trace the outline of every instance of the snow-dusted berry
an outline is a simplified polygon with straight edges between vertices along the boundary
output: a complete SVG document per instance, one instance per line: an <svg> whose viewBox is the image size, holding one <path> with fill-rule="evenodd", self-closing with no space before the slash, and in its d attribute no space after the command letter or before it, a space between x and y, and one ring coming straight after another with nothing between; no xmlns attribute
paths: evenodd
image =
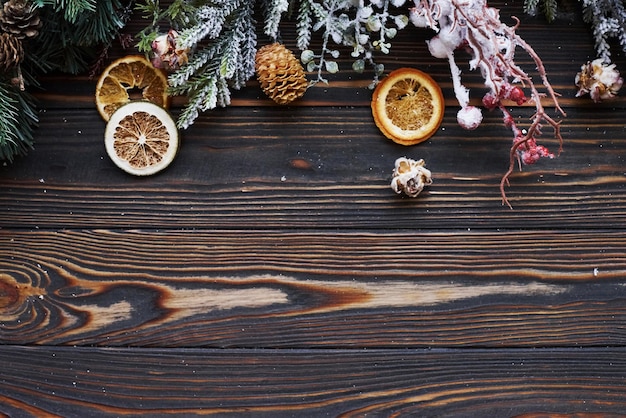
<svg viewBox="0 0 626 418"><path fill-rule="evenodd" d="M482 114L481 110L477 107L473 106L467 106L459 110L457 114L457 121L461 127L467 130L474 130L481 124L482 120Z"/></svg>

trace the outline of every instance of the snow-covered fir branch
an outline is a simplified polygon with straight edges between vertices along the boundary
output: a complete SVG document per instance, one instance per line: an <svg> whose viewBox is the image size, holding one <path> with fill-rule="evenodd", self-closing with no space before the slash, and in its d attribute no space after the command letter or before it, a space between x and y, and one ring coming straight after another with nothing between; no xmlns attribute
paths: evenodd
<svg viewBox="0 0 626 418"><path fill-rule="evenodd" d="M376 53L388 53L396 33L408 24L408 8L399 9L406 0L208 0L200 1L174 0L167 9L161 11L158 0L139 1L137 7L151 23L149 27L140 32L139 50L146 53L170 54L175 51L176 59L160 56L153 60L171 71L169 78L172 94L188 95L188 103L177 121L179 127L188 128L203 110L230 104L230 89L240 89L254 74L254 59L257 47L256 33L262 30L271 39L279 39L280 23L289 10L294 10L297 27L297 47L304 50L302 57L308 71L317 73L317 81L326 81L323 74L339 72L338 60L340 47L350 47L354 59L353 70L363 71L368 64L374 68L374 81L383 73L384 67L373 60ZM308 49L313 36L321 36L322 47L316 52ZM264 20L260 29L253 17L259 7Z"/></svg>
<svg viewBox="0 0 626 418"><path fill-rule="evenodd" d="M626 11L623 0L580 0L583 7L583 21L588 24L594 37L596 56L609 65L611 61L611 40L617 41L623 52L626 52ZM543 14L549 22L554 20L557 16L558 12L558 4L557 0L524 0L524 11L531 15Z"/></svg>
<svg viewBox="0 0 626 418"><path fill-rule="evenodd" d="M593 33L596 51L598 57L603 59L607 63L611 62L611 53L610 40L613 39L618 41L623 51L626 51L626 12L622 0L582 0L583 8L583 20L590 25Z"/></svg>
<svg viewBox="0 0 626 418"><path fill-rule="evenodd" d="M141 7L147 15L158 16L150 27L140 33L142 39L138 45L143 52L159 55L152 62L168 63L167 69L171 71L169 81L172 95L187 95L188 101L177 121L179 128L186 128L193 124L199 113L220 106L230 105L230 89L241 89L254 74L254 58L256 53L257 35L257 23L254 18L255 3L247 0L215 0L199 2L187 2L179 0L180 6L175 9L176 16L168 9L164 11L154 10L159 5L152 1L146 1ZM286 0L262 0L270 11L266 15L265 27L274 32L278 30L279 17L286 9ZM163 23L167 21L167 34L161 33ZM177 60L172 60L171 54L178 54ZM166 42L165 48L160 48L161 42ZM277 33L270 33L271 37Z"/></svg>

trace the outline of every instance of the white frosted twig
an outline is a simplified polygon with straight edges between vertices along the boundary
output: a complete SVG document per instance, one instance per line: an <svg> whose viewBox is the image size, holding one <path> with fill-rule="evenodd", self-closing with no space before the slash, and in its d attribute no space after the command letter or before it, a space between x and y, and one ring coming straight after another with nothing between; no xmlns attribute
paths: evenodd
<svg viewBox="0 0 626 418"><path fill-rule="evenodd" d="M500 185L503 203L510 206L504 189L512 172L516 161L526 164L532 164L542 157L554 157L546 148L537 144L536 140L540 136L542 123L546 123L553 128L555 138L559 141L559 153L562 148L562 138L560 128L560 122L547 115L541 100L547 96L552 102L556 111L564 117L567 115L558 103L558 95L549 82L545 68L540 58L533 48L516 33L520 21L513 16L514 26L508 26L500 21L499 10L487 6L486 0L415 0L415 6L411 11L411 20L416 26L432 28L437 34L428 42L429 50L433 56L448 59L455 94L461 108L457 115L458 124L467 129L474 129L482 122L482 115L479 109L469 104L469 90L461 83L461 71L454 59L454 50L463 48L470 51L469 70L480 69L485 85L488 89L482 100L484 107L490 110L497 108L502 111L504 124L512 130L514 138L511 148L509 170L504 174ZM537 108L526 131L520 129L511 115L502 102L511 100L520 105L530 100ZM523 49L534 61L538 73L546 93L540 93L531 76L519 67L513 59L517 47ZM523 87L530 91L529 98L524 94Z"/></svg>

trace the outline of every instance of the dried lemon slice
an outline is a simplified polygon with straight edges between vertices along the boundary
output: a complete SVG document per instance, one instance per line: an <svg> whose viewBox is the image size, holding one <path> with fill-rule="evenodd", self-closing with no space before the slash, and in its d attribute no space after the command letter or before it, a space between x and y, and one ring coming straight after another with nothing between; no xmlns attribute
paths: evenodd
<svg viewBox="0 0 626 418"><path fill-rule="evenodd" d="M378 84L372 96L371 107L375 123L384 135L395 142L404 145L411 145L419 143L429 138L436 132L442 121L445 107L443 96L439 85L427 74L419 70L411 68L401 68L392 72Z"/></svg>
<svg viewBox="0 0 626 418"><path fill-rule="evenodd" d="M123 105L131 101L135 90L142 99L147 100L165 108L169 107L169 97L167 92L168 84L166 75L162 70L154 68L152 64L144 56L132 55L117 59L106 68L101 75L96 86L95 100L98 111L105 121L108 121L113 112Z"/></svg>
<svg viewBox="0 0 626 418"><path fill-rule="evenodd" d="M134 101L122 106L112 114L107 124L105 132L105 145L107 153L111 159L118 167L131 174L142 176L154 174L166 168L173 160L177 153L179 146L179 135L173 119L167 111L158 105L145 101Z"/></svg>

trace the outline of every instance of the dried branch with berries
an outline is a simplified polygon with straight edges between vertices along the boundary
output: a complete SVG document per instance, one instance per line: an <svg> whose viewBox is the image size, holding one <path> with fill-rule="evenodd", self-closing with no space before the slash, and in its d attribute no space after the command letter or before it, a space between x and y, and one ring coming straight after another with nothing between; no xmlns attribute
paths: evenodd
<svg viewBox="0 0 626 418"><path fill-rule="evenodd" d="M503 123L513 131L513 141L510 153L510 166L501 181L500 187L503 203L510 205L505 192L505 187L516 163L533 164L543 157L555 157L545 146L536 144L541 132L542 124L546 123L552 127L561 148L562 144L559 121L548 115L540 99L547 95L551 100L558 113L565 117L565 113L558 103L557 95L549 82L543 63L532 47L516 33L519 21L512 28L501 22L498 10L488 6L484 0L416 0L416 5L411 12L411 21L418 27L430 28L437 33L428 43L430 53L435 57L448 60L453 81L453 85L456 97L461 107L457 114L458 123L465 129L476 129L482 121L482 113L480 109L469 104L469 91L462 83L460 70L455 60L455 51L461 48L468 50L472 58L469 63L470 70L479 69L489 90L482 99L483 106L489 110L498 109L503 113ZM520 128L505 105L506 99L520 105L530 100L534 103L536 110L529 127L525 129ZM517 47L521 48L533 59L546 93L541 93L532 79L514 60ZM530 91L530 98L526 97L522 87Z"/></svg>

